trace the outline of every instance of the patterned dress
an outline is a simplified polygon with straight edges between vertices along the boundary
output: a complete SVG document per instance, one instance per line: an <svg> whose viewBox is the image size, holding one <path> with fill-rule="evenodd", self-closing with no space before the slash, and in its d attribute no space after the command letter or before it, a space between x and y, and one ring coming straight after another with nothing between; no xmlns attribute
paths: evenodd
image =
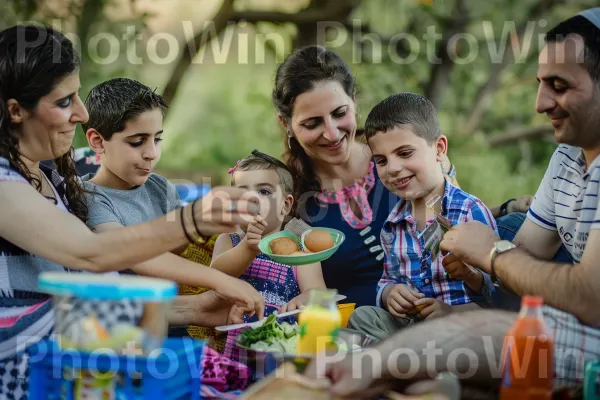
<svg viewBox="0 0 600 400"><path fill-rule="evenodd" d="M264 254L260 253L245 272L239 278L251 284L265 299L265 317L278 310L284 305L300 294L300 289L297 281L296 272L296 267L291 267L278 263L274 261ZM239 350L235 344L235 340L242 331L242 329L229 331L225 347L224 355L229 358L238 361L243 361ZM236 233L230 235L233 247L237 246L241 241L240 236ZM256 317L252 317L248 322L256 319Z"/></svg>

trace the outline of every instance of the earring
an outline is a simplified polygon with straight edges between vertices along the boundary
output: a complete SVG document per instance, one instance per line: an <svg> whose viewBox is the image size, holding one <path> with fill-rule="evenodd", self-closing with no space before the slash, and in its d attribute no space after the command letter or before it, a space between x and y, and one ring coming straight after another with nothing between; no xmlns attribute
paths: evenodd
<svg viewBox="0 0 600 400"><path fill-rule="evenodd" d="M291 132L288 131L288 147L291 151L291 139L292 137Z"/></svg>

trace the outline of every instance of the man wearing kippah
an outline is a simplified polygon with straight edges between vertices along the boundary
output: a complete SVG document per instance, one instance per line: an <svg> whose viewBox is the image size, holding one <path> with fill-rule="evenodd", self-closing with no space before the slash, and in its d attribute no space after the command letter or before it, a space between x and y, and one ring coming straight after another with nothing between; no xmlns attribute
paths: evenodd
<svg viewBox="0 0 600 400"><path fill-rule="evenodd" d="M558 145L528 213L527 219L512 243L500 240L489 227L474 221L456 226L445 235L441 248L459 257L463 262L489 273L498 284L520 296L531 295L542 297L544 302L543 315L554 341L554 387L581 385L583 378L585 361L600 360L600 27L600 8L592 8L562 22L546 34L546 43L540 53L537 77L539 82L536 111L550 118ZM424 322L404 330L369 350L337 363L326 364L325 370L309 367L307 374L324 373L332 380L332 392L337 395L370 396L380 393L399 382L397 378L424 378L432 371L453 370L464 377L467 370L472 381L498 387L502 372L498 367L503 338L518 314L497 310L483 310L463 313L453 313L446 317ZM573 263L555 263L550 261L562 243L573 257ZM456 350L469 350L468 357L457 357Z"/></svg>

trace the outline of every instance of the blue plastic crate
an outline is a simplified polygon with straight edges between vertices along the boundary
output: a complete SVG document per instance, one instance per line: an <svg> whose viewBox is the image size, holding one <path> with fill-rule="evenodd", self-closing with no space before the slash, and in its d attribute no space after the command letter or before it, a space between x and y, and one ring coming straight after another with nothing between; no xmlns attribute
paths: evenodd
<svg viewBox="0 0 600 400"><path fill-rule="evenodd" d="M74 395L74 381L64 377L63 369L87 370L104 372L109 371L118 372L121 378L117 390L117 399L172 400L186 399L196 400L200 398L201 360L205 343L200 341L188 338L165 339L162 351L153 353L153 357L94 353L71 350L60 350L56 342L48 339L37 343L26 350L29 355L29 400L72 400Z"/></svg>

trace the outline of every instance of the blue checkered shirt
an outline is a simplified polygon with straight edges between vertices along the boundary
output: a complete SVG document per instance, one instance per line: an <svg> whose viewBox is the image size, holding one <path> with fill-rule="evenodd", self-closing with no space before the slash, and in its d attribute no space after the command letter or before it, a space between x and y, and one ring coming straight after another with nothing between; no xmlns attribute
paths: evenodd
<svg viewBox="0 0 600 400"><path fill-rule="evenodd" d="M480 293L473 292L463 281L448 278L442 265L443 256L441 251L433 261L431 254L427 251L416 227L416 222L411 213L411 202L400 200L384 224L381 234L381 241L385 254L383 275L378 285L377 294L377 305L383 308L381 296L385 287L391 284L405 284L409 286L415 285L419 291L429 298L434 298L452 306L474 302L488 304L495 289L488 274L483 273L484 284ZM496 231L496 225L492 214L482 201L458 188L446 181L444 195L441 207L441 215L447 218L453 225L473 220L477 220L491 227ZM432 220L426 223L425 229L434 221Z"/></svg>

